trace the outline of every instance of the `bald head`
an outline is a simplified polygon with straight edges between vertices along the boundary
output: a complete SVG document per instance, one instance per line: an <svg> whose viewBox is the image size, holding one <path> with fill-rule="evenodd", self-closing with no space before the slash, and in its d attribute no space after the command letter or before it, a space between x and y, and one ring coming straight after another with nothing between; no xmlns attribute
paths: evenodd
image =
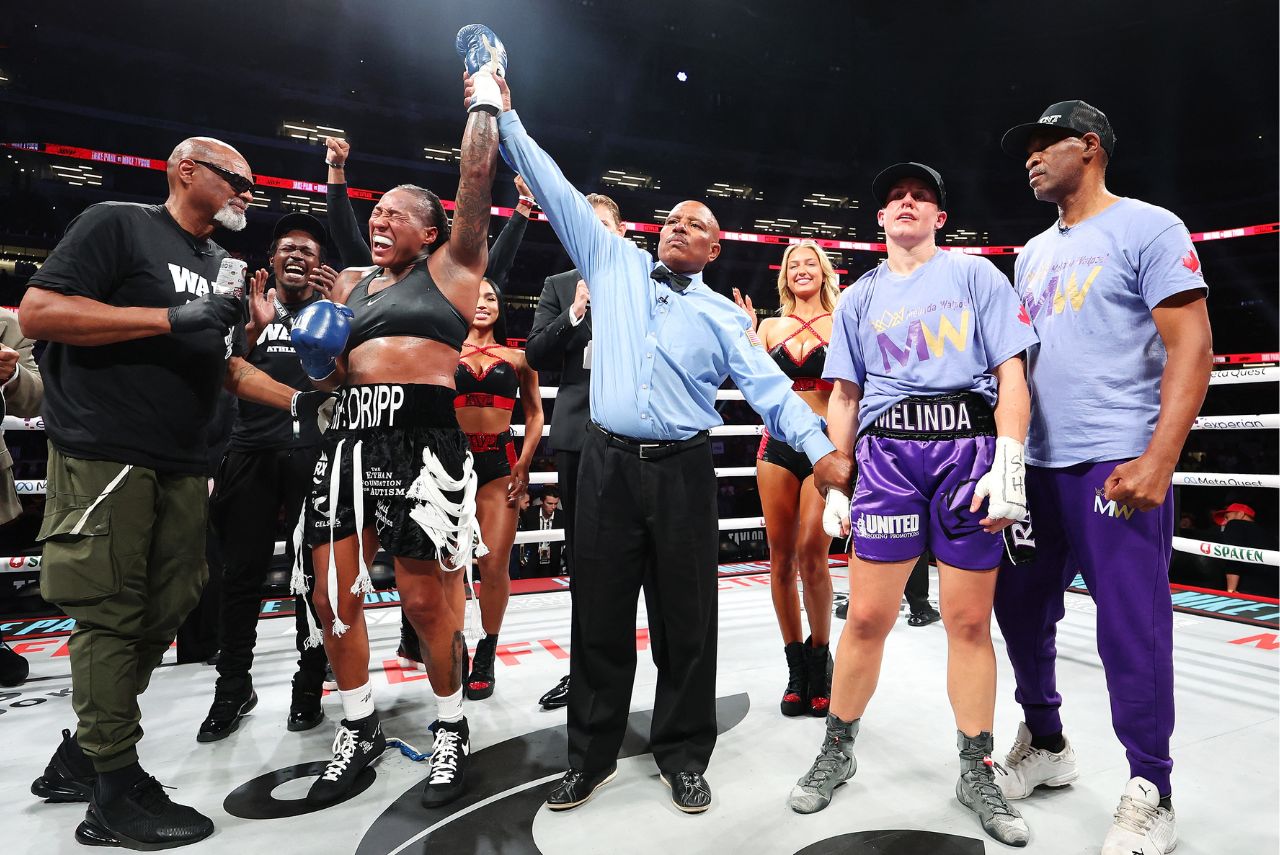
<svg viewBox="0 0 1280 855"><path fill-rule="evenodd" d="M252 199L252 189L244 189L252 184L252 173L246 160L235 148L217 139L206 137L193 137L184 140L177 145L165 163L169 191L169 206L182 212L184 216L178 218L183 227L198 235L211 231L215 222L236 232L246 226L245 210Z"/></svg>
<svg viewBox="0 0 1280 855"><path fill-rule="evenodd" d="M687 199L675 206L667 216L660 234L658 257L666 267L676 273L689 274L699 272L718 257L720 250L720 227L713 213L704 203Z"/></svg>

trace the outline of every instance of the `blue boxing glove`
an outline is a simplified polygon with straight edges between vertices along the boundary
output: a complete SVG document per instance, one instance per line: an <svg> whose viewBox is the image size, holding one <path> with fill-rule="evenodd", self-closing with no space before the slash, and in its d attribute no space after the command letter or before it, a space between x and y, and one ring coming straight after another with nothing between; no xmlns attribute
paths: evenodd
<svg viewBox="0 0 1280 855"><path fill-rule="evenodd" d="M501 41L489 27L481 24L470 24L459 30L456 40L456 48L474 85L474 93L468 105L468 112L483 110L496 115L502 111L502 97L494 76L504 76L507 63L507 54Z"/></svg>
<svg viewBox="0 0 1280 855"><path fill-rule="evenodd" d="M348 306L327 300L320 300L306 307L292 320L291 340L307 375L313 380L323 380L332 374L336 368L336 358L343 353L349 336L354 313Z"/></svg>

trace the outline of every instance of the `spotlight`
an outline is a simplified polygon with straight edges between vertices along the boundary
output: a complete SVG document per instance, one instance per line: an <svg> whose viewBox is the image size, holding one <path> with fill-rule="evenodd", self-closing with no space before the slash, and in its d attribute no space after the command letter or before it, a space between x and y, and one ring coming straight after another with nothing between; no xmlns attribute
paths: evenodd
<svg viewBox="0 0 1280 855"><path fill-rule="evenodd" d="M688 75L683 71L678 71L676 75L677 80L681 82L686 82L688 79Z"/></svg>

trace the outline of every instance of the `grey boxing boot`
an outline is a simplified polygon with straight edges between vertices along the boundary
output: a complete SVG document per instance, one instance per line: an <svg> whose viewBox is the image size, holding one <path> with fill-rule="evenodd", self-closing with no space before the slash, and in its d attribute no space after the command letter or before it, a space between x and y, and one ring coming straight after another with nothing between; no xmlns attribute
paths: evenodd
<svg viewBox="0 0 1280 855"><path fill-rule="evenodd" d="M986 833L993 838L1007 845L1019 847L1026 846L1029 838L1028 826L1018 811L1010 806L995 779L992 758L993 738L991 733L985 731L972 738L957 730L957 737L961 763L961 774L956 787L956 796L960 803L977 814Z"/></svg>
<svg viewBox="0 0 1280 855"><path fill-rule="evenodd" d="M788 803L793 811L803 814L815 813L825 808L830 804L834 790L853 776L857 766L853 748L861 719L847 722L828 712L826 720L826 731L821 750L808 772L799 780L791 792Z"/></svg>

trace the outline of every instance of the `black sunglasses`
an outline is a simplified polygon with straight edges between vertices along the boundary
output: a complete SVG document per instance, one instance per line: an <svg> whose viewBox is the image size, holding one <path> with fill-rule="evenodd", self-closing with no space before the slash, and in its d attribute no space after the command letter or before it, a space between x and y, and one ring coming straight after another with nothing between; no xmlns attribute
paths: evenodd
<svg viewBox="0 0 1280 855"><path fill-rule="evenodd" d="M201 159L192 161L212 171L223 179L237 195L252 191L255 185L254 180L240 175L216 164Z"/></svg>

